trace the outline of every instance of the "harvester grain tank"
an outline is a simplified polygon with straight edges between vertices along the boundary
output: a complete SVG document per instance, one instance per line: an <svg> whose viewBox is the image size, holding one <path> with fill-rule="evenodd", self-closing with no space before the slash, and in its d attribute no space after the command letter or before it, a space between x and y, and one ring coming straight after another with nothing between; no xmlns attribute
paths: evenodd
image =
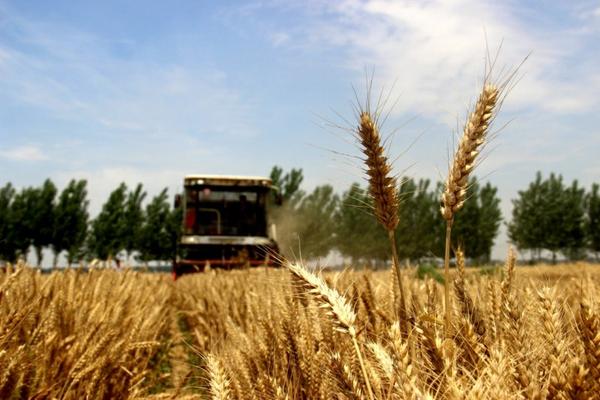
<svg viewBox="0 0 600 400"><path fill-rule="evenodd" d="M265 177L206 175L189 175L184 177L184 193L175 198L176 207L183 207L183 229L179 245L177 260L173 263L173 276L177 277L185 273L203 271L209 268L228 268L249 267L263 265L278 266L278 246L276 242L276 227L269 221L268 208L273 202L278 203L279 199L277 188L273 187L270 179Z"/></svg>

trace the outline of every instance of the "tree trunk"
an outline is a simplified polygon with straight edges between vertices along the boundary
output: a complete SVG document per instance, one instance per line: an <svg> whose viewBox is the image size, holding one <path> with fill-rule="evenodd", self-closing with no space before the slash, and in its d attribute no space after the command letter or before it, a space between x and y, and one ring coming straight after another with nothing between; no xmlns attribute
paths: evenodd
<svg viewBox="0 0 600 400"><path fill-rule="evenodd" d="M533 249L531 249L530 252L530 265L533 265L534 263L535 257L535 253Z"/></svg>
<svg viewBox="0 0 600 400"><path fill-rule="evenodd" d="M60 252L54 251L54 255L52 265L52 269L56 269L57 267L58 259Z"/></svg>
<svg viewBox="0 0 600 400"><path fill-rule="evenodd" d="M556 252L554 251L552 251L552 264L555 265L556 263Z"/></svg>
<svg viewBox="0 0 600 400"><path fill-rule="evenodd" d="M37 267L41 269L41 265L43 257L42 250L43 250L41 246L36 246L35 248L37 260Z"/></svg>

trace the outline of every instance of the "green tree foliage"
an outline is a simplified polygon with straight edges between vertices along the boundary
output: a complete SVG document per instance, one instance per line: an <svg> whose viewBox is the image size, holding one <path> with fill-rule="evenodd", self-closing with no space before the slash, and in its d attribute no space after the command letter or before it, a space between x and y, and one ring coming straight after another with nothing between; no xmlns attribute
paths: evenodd
<svg viewBox="0 0 600 400"><path fill-rule="evenodd" d="M531 183L527 190L519 192L519 198L513 201L513 218L509 226L509 237L519 248L532 250L540 258L542 249L550 251L554 262L559 252L569 259L576 259L582 257L585 244L584 217L584 207L585 193L583 189L578 187L578 182L574 181L570 187L565 187L562 176L551 173L548 179L542 180L541 173L537 173L535 181Z"/></svg>
<svg viewBox="0 0 600 400"><path fill-rule="evenodd" d="M303 257L312 258L326 256L333 247L335 228L334 216L339 200L338 196L334 193L333 188L329 185L323 185L315 188L313 192L302 199L296 211L300 217L297 223L297 233L300 239L301 248Z"/></svg>
<svg viewBox="0 0 600 400"><path fill-rule="evenodd" d="M147 262L151 261L173 259L175 255L175 252L178 236L181 229L181 208L171 211L168 199L167 187L156 196L149 203L146 208L146 213L145 222L140 232L141 236L140 259Z"/></svg>
<svg viewBox="0 0 600 400"><path fill-rule="evenodd" d="M141 183L139 183L134 190L129 193L125 204L124 223L124 248L128 258L134 251L139 250L140 246L141 226L142 228L144 217L144 211L142 207L142 203L146 196L146 194Z"/></svg>
<svg viewBox="0 0 600 400"><path fill-rule="evenodd" d="M0 188L0 260L9 261L14 261L16 258L16 246L14 239L13 221L11 216L12 202L15 195L15 191L11 184L7 183L4 187Z"/></svg>
<svg viewBox="0 0 600 400"><path fill-rule="evenodd" d="M127 187L125 183L121 183L118 188L111 193L107 201L103 206L101 212L93 222L88 245L89 249L95 257L105 260L111 257L115 257L119 252L125 248L126 238L126 231L125 208L127 197Z"/></svg>
<svg viewBox="0 0 600 400"><path fill-rule="evenodd" d="M544 209L547 202L545 198L546 195L541 173L538 172L534 181L530 183L528 189L518 192L518 198L512 200L513 207L512 214L512 219L508 226L508 234L511 241L520 249L526 249L531 250L532 254L536 254L538 259L540 258L545 234L544 227L541 223L544 218Z"/></svg>
<svg viewBox="0 0 600 400"><path fill-rule="evenodd" d="M585 224L586 244L589 250L594 253L597 262L599 258L600 248L600 204L599 185L596 183L592 185L591 192L586 195L585 204Z"/></svg>
<svg viewBox="0 0 600 400"><path fill-rule="evenodd" d="M452 247L456 249L459 245L463 250L466 258L477 258L479 247L478 233L481 220L481 216L479 204L479 184L470 178L467 190L467 199L462 209L456 214L452 228ZM445 233L445 227L439 230L439 240L441 245L443 237L442 232ZM440 255L442 250L440 245ZM441 220L440 216L440 225L442 225Z"/></svg>
<svg viewBox="0 0 600 400"><path fill-rule="evenodd" d="M86 239L88 219L89 217L88 210L89 202L87 199L87 181L83 180L71 180L61 193L57 202L54 213L53 235L51 244L54 254L54 259L53 266L56 267L59 255L65 250L67 253L67 260L70 265L82 256L82 249Z"/></svg>
<svg viewBox="0 0 600 400"><path fill-rule="evenodd" d="M541 221L538 221L544 229L544 233L542 242L544 248L550 251L554 261L556 259L556 255L564 245L565 237L564 233L565 225L565 212L564 208L565 192L562 176L557 176L552 173L548 179L543 184L545 195L544 214Z"/></svg>
<svg viewBox="0 0 600 400"><path fill-rule="evenodd" d="M456 248L461 246L466 257L484 263L490 261L494 241L498 233L502 219L502 212L500 208L500 200L497 195L498 190L488 182L482 188L475 177L469 180L467 192L467 200L462 208L455 218L452 227L452 247ZM439 203L435 203L434 207L436 212L435 254L439 256L443 254L446 223L439 211ZM441 193L443 185L440 181L437 187L437 193ZM439 199L439 195L435 198Z"/></svg>
<svg viewBox="0 0 600 400"><path fill-rule="evenodd" d="M376 220L372 212L372 203L368 192L355 182L342 196L338 210L335 216L336 248L345 256L351 258L353 263L361 261L369 263L374 262L381 262L389 258L389 245L386 232Z"/></svg>
<svg viewBox="0 0 600 400"><path fill-rule="evenodd" d="M453 227L453 243L454 247L461 245L466 257L477 260L481 262L486 262L490 260L495 237L497 236L502 217L500 207L500 200L497 196L497 189L488 183L482 188L479 184L475 177L469 180L467 199L463 208L456 216ZM439 246L440 252L442 248L441 240L444 227L439 230L440 245ZM440 225L444 225L443 224L440 216Z"/></svg>
<svg viewBox="0 0 600 400"><path fill-rule="evenodd" d="M491 258L491 251L493 247L496 236L497 237L502 219L502 213L500 207L500 200L497 194L497 187L492 186L488 181L481 189L479 193L480 217L478 233L478 242L477 257L488 262Z"/></svg>
<svg viewBox="0 0 600 400"><path fill-rule="evenodd" d="M35 209L37 194L37 190L31 187L23 188L23 189L14 196L9 214L12 221L11 226L15 246L17 250L17 256L26 258L33 241L33 223L36 213Z"/></svg>
<svg viewBox="0 0 600 400"><path fill-rule="evenodd" d="M305 194L300 188L303 178L302 169L293 169L289 172L284 174L283 169L275 165L271 171L270 176L273 186L277 188L281 201L280 203L275 201L270 203L270 222L276 224L277 228L277 239L283 254L289 257L294 255L299 245L299 225L301 217L298 211L298 207L302 200Z"/></svg>
<svg viewBox="0 0 600 400"><path fill-rule="evenodd" d="M399 214L399 224L396 233L396 240L399 257L402 259L407 259L414 261L434 254L439 211L438 199L434 192L429 190L430 181L421 179L417 183L413 179L403 178L399 190L400 199Z"/></svg>
<svg viewBox="0 0 600 400"><path fill-rule="evenodd" d="M578 181L574 180L570 187L566 188L562 196L563 212L563 239L561 242L561 251L565 257L571 260L581 259L585 257L585 189L578 187Z"/></svg>
<svg viewBox="0 0 600 400"><path fill-rule="evenodd" d="M165 248L165 255L170 261L175 261L177 254L178 246L182 233L182 228L183 210L180 206L179 208L172 208L170 212L166 222L166 226L168 237L168 247Z"/></svg>
<svg viewBox="0 0 600 400"><path fill-rule="evenodd" d="M284 175L282 167L274 166L271 171L270 176L273 186L278 188L284 203L290 203L294 206L300 201L304 194L300 189L300 187L304 179L302 169L293 169Z"/></svg>
<svg viewBox="0 0 600 400"><path fill-rule="evenodd" d="M37 265L41 266L43 255L43 248L51 245L54 233L55 206L55 201L57 189L50 179L46 179L41 188L35 189L32 193L33 212L31 216L32 220L30 221L32 238L32 244L35 249L37 260Z"/></svg>
<svg viewBox="0 0 600 400"><path fill-rule="evenodd" d="M367 191L355 183L338 199L330 186L317 187L308 197L295 185L289 186L295 190L284 192L284 202L273 214L278 227L279 241L283 250L291 249L294 254L300 253L307 258L323 256L333 249L337 249L342 255L352 258L354 262L385 262L389 258L386 232L378 225L372 214L372 202ZM442 254L444 225L439 212L439 187L435 190L430 190L430 180L416 180L403 178L399 191L401 198L399 211L400 219L396 234L398 250L401 258L416 261L425 257ZM501 220L500 201L497 195L497 189L488 183L482 188L474 178L469 185L469 198L455 223L455 243L462 243L468 257L488 261ZM283 175L281 168L274 167L271 176L276 184L292 179L292 174Z"/></svg>

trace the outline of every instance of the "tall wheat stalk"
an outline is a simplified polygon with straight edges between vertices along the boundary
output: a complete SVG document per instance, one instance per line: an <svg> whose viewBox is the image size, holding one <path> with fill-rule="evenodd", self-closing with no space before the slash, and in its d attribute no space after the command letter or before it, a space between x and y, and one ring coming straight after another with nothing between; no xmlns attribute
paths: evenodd
<svg viewBox="0 0 600 400"><path fill-rule="evenodd" d="M368 108L359 114L359 124L356 133L361 145L361 149L365 157L364 161L369 185L369 193L374 203L374 212L377 219L387 232L392 254L392 260L398 283L400 298L399 320L401 328L405 325L406 311L405 298L402 280L402 276L396 246L395 231L399 222L398 212L399 198L396 179L391 174L391 166L386 156L381 140L377 119Z"/></svg>
<svg viewBox="0 0 600 400"><path fill-rule="evenodd" d="M445 282L445 330L447 338L450 326L451 318L450 293L450 278L449 265L451 241L451 232L455 214L463 207L466 197L469 177L475 166L481 147L485 144L489 126L492 119L499 96L499 90L497 86L486 82L474 109L468 117L446 181L442 198L441 213L446 222L444 266Z"/></svg>

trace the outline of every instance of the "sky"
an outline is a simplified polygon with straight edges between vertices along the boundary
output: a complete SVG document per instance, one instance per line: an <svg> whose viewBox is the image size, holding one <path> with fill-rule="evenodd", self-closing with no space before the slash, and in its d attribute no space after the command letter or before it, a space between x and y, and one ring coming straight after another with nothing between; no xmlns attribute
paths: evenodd
<svg viewBox="0 0 600 400"><path fill-rule="evenodd" d="M530 56L520 68L495 123L495 134L475 175L497 186L505 219L510 219L511 200L534 179L536 171L561 173L567 182L577 179L585 188L600 180L600 1L590 1L384 0L224 1L51 1L0 1L0 185L10 182L18 188L41 184L48 176L62 189L71 178L88 179L91 215L97 214L108 195L122 180L132 187L141 181L151 196L167 186L173 195L181 186L185 173L268 175L273 165L304 169L304 190L330 183L340 194L354 182L365 182L357 148L349 131L354 122L353 107L366 99L366 77L373 76L372 98L390 98L384 110L390 113L382 132L390 137L388 151L397 174L440 181L446 173L448 160L470 106L475 101L485 73L487 54L495 55L500 48L492 74L500 78ZM503 226L492 255L502 259L508 247Z"/></svg>

